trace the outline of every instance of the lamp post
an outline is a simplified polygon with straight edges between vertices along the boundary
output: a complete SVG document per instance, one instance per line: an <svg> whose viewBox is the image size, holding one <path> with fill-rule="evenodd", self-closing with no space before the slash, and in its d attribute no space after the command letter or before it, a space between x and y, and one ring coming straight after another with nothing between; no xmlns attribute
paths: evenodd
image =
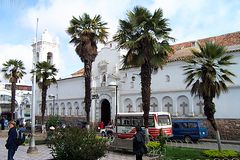
<svg viewBox="0 0 240 160"><path fill-rule="evenodd" d="M116 136L118 132L117 125L117 117L118 103L117 98L118 86L116 82L109 82L111 83L107 86L114 86L115 88L115 103L116 101L115 108L116 106L115 111L116 109L115 114L115 120L116 134Z"/></svg>
<svg viewBox="0 0 240 160"><path fill-rule="evenodd" d="M49 95L49 97L48 95L49 99L53 99L53 114L54 116L55 103L55 96L53 95ZM57 114L58 114L58 113L57 112Z"/></svg>
<svg viewBox="0 0 240 160"><path fill-rule="evenodd" d="M36 61L37 57L37 37L38 23L38 19L37 17L36 33L36 38L35 51L33 51L33 69L34 73L33 71L32 87L32 100L31 117L31 137L28 150L27 149L27 153L34 153L38 152L38 151L35 144L35 137L34 139L35 133L35 112L36 102L35 98L36 90L36 74L35 72L37 60Z"/></svg>

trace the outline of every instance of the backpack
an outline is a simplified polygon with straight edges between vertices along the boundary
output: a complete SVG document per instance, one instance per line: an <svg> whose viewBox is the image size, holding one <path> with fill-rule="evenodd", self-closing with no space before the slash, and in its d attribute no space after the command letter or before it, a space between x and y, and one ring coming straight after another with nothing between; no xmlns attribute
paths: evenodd
<svg viewBox="0 0 240 160"><path fill-rule="evenodd" d="M17 136L16 143L18 146L23 144L25 141L25 135L21 130L17 129Z"/></svg>

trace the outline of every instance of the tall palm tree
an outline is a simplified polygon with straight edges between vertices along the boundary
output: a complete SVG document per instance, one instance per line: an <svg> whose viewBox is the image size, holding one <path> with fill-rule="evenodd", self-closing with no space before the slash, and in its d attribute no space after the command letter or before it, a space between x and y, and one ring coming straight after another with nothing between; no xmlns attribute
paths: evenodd
<svg viewBox="0 0 240 160"><path fill-rule="evenodd" d="M24 65L22 61L21 60L11 59L3 63L3 70L5 78L8 79L11 84L11 120L13 120L14 119L13 114L15 110L16 102L15 98L16 94L16 84L20 78L21 80L24 74L26 74Z"/></svg>
<svg viewBox="0 0 240 160"><path fill-rule="evenodd" d="M131 11L127 13L127 20L119 20L120 26L116 34L114 35L113 39L118 42L118 47L121 49L128 49L127 54L123 58L123 69L131 67L141 67L140 77L141 75L141 88L142 100L144 115L144 126L148 129L148 122L150 106L151 86L151 74L153 70L158 68L162 68L166 61L168 54L172 50L168 42L170 40L175 40L169 36L171 30L168 26L167 19L163 18L163 13L161 9L157 9L152 15L146 8L137 6Z"/></svg>
<svg viewBox="0 0 240 160"><path fill-rule="evenodd" d="M213 100L216 96L219 97L222 92L227 92L228 90L226 83L233 83L230 78L235 75L227 69L228 66L236 63L231 62L233 58L232 54L227 53L226 49L222 46L208 42L206 42L205 45L198 44L200 50L192 50L194 58L186 61L188 64L184 66L183 65L186 77L185 83L187 83L187 87L192 86L191 91L191 95L197 95L203 98L204 102L204 112L207 118L211 124L216 133L218 144L219 151L221 151L221 147L220 136L214 116L216 111L215 106Z"/></svg>
<svg viewBox="0 0 240 160"><path fill-rule="evenodd" d="M57 82L54 76L56 76L57 72L58 72L54 65L50 64L49 62L43 61L44 62L39 62L36 64L36 68L35 73L36 71L36 80L38 84L38 85L42 92L41 91L42 100L41 107L42 119L42 124L44 124L44 118L46 106L46 101L47 91L50 85Z"/></svg>
<svg viewBox="0 0 240 160"><path fill-rule="evenodd" d="M78 20L74 15L70 22L70 26L68 27L67 32L71 37L71 39L70 43L72 43L76 46L75 50L77 54L80 58L84 65L85 87L85 100L84 98L85 106L85 110L87 115L86 119L89 124L89 120L90 122L89 116L91 104L91 76L92 64L94 61L97 55L97 42L106 43L107 38L108 34L106 26L108 24L101 21L101 16L99 15L94 16L91 20L91 18L88 14L84 13L81 18L80 15Z"/></svg>

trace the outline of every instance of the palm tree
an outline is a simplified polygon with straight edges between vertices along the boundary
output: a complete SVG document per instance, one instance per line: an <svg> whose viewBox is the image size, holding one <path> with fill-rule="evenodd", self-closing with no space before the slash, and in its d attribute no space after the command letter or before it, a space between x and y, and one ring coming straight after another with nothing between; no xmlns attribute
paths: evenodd
<svg viewBox="0 0 240 160"><path fill-rule="evenodd" d="M121 49L128 49L127 54L123 58L123 69L131 67L141 67L140 77L141 75L141 88L142 100L144 115L144 125L147 130L148 126L148 122L150 106L151 86L151 74L153 70L158 68L162 68L165 63L168 57L168 53L172 51L172 50L168 42L170 40L175 40L168 35L171 30L168 26L167 19L163 18L163 13L161 9L157 9L152 15L146 8L137 6L131 11L127 13L127 20L119 20L120 26L117 32L114 36L113 39L118 42L118 47Z"/></svg>
<svg viewBox="0 0 240 160"><path fill-rule="evenodd" d="M46 101L47 91L50 85L57 82L54 76L56 76L57 72L58 72L54 65L53 65L48 62L44 61L42 62L38 62L36 65L36 80L38 84L38 85L42 92L41 91L42 100L41 107L42 119L42 124L44 124L44 118L46 106Z"/></svg>
<svg viewBox="0 0 240 160"><path fill-rule="evenodd" d="M97 55L97 42L106 43L107 35L108 35L107 28L105 27L107 23L102 22L101 20L101 16L99 15L94 16L92 20L91 18L88 14L84 13L81 18L80 15L78 20L74 15L70 22L70 26L68 27L67 32L71 37L71 39L70 43L72 43L76 46L75 50L77 54L80 58L84 65L85 87L85 100L84 98L85 106L85 110L87 115L86 119L89 124L89 116L91 104L91 76L92 64L94 61Z"/></svg>
<svg viewBox="0 0 240 160"><path fill-rule="evenodd" d="M186 75L185 83L187 83L187 87L192 86L191 91L191 95L197 95L203 98L204 102L204 112L208 120L211 124L216 133L216 135L218 142L218 146L220 152L221 148L220 136L214 116L215 112L216 112L215 107L213 100L216 96L219 97L222 92L227 92L228 90L226 83L233 83L230 77L235 75L227 69L228 66L236 63L231 62L233 56L227 52L224 47L210 42L206 42L202 47L199 43L199 50L191 50L195 58L185 61L189 64L183 66L185 71L184 75Z"/></svg>
<svg viewBox="0 0 240 160"><path fill-rule="evenodd" d="M24 65L22 61L21 60L11 59L10 60L3 63L3 70L5 78L8 79L11 84L11 120L13 120L14 119L13 114L15 110L16 102L15 98L16 94L16 84L20 78L21 80L24 74L26 74Z"/></svg>

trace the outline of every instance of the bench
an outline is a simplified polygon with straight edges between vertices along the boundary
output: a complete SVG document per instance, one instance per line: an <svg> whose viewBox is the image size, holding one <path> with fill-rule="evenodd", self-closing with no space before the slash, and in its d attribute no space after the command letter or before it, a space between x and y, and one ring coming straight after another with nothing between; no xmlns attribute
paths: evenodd
<svg viewBox="0 0 240 160"><path fill-rule="evenodd" d="M111 143L110 148L114 150L128 152L133 152L133 140L131 139L127 139L115 138L113 142Z"/></svg>

